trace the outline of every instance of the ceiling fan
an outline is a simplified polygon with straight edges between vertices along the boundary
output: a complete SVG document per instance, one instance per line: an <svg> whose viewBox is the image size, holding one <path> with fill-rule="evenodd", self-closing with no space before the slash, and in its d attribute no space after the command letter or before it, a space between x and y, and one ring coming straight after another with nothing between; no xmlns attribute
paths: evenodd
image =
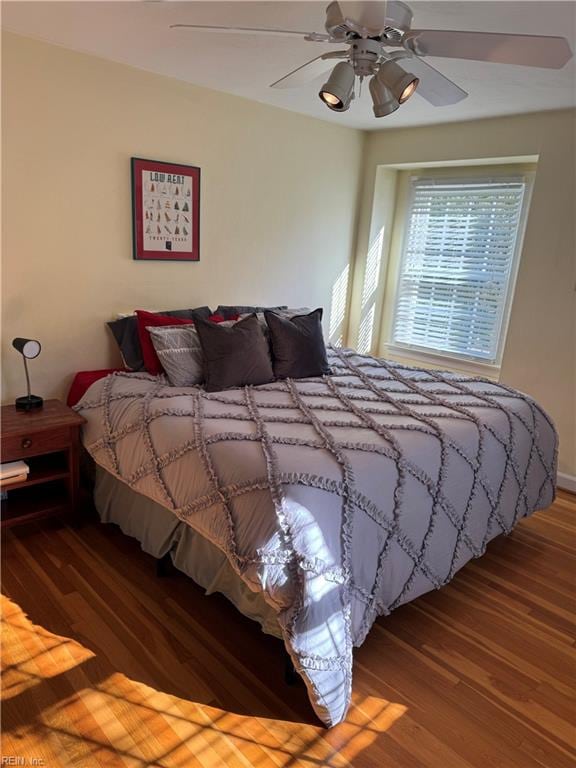
<svg viewBox="0 0 576 768"><path fill-rule="evenodd" d="M407 4L395 0L385 2L330 2L326 10L325 33L290 30L184 24L172 24L171 29L187 29L199 31L263 35L298 36L308 41L348 46L341 49L322 53L271 84L273 88L298 87L329 71L328 61L339 59L319 93L321 100L332 110L342 112L348 109L354 97L357 77L360 83L368 76L375 117L382 117L392 113L416 92L435 107L455 104L468 96L465 91L430 65L423 61L423 57L434 56L556 69L562 68L573 56L568 41L562 37L465 31L411 29L413 13ZM408 59L406 69L397 62Z"/></svg>

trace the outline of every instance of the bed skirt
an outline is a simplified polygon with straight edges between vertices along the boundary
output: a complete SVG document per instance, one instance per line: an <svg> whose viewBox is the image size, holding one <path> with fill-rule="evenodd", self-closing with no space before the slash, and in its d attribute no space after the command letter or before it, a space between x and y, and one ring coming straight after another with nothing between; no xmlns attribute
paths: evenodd
<svg viewBox="0 0 576 768"><path fill-rule="evenodd" d="M96 464L94 491L95 506L102 522L117 524L125 534L137 539L145 552L159 559L169 553L175 567L191 578L209 594L220 592L244 615L260 624L263 631L278 638L282 637L274 610L266 604L261 593L252 592L237 575L222 551L189 526L177 519L174 514L150 499L137 493Z"/></svg>

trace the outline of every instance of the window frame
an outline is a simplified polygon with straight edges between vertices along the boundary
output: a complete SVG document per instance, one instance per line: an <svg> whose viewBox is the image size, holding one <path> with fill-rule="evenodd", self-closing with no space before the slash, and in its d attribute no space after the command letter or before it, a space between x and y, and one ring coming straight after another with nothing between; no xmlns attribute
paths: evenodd
<svg viewBox="0 0 576 768"><path fill-rule="evenodd" d="M435 367L447 367L466 373L476 373L493 378L498 378L503 356L517 281L536 170L536 163L516 163L491 166L486 165L453 167L413 168L400 171L395 213L384 290L384 311L381 319L378 352L411 363L421 363ZM413 180L422 179L437 179L443 182L500 182L511 177L524 180L525 186L512 263L506 289L506 296L499 324L496 357L491 361L471 355L443 351L416 345L395 342L393 338L394 326L403 257L414 191Z"/></svg>

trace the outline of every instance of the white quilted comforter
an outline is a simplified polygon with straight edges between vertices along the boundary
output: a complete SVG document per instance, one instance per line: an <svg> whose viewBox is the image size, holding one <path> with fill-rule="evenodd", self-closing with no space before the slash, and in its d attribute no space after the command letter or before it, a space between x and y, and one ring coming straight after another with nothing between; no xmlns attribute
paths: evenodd
<svg viewBox="0 0 576 768"><path fill-rule="evenodd" d="M333 375L319 379L293 380L208 394L200 388L170 388L164 378L138 374L115 374L92 385L76 409L87 419L83 441L96 462L140 493L160 503L224 551L238 575L276 610L287 648L306 685L316 713L329 726L345 718L352 690L352 647L362 644L375 618L450 580L469 559L480 556L491 538L510 531L521 518L550 504L554 497L557 443L556 432L545 412L526 395L486 380L405 367L346 350L328 349Z"/></svg>

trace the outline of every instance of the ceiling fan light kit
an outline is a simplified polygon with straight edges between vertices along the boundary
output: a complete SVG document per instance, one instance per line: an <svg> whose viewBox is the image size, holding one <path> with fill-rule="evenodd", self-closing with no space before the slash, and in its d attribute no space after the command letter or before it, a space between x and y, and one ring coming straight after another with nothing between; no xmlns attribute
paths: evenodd
<svg viewBox="0 0 576 768"><path fill-rule="evenodd" d="M319 93L320 98L332 111L345 112L354 97L356 77L361 83L366 76L370 78L369 89L376 118L391 114L415 93L436 107L450 106L466 98L469 94L422 59L436 56L444 58L462 59L554 69L562 69L573 55L567 40L562 37L470 31L411 29L413 15L409 6L397 0L386 2L339 2L335 0L326 7L325 33L290 30L184 24L175 24L170 27L203 31L266 35L299 36L310 42L347 45L348 49L327 52L315 57L272 83L271 87L278 88L296 87L305 84L307 73L310 81L330 70L323 69L326 59L345 59L336 65ZM413 75L397 63L401 59L409 59Z"/></svg>
<svg viewBox="0 0 576 768"><path fill-rule="evenodd" d="M355 72L353 66L347 62L339 62L334 68L328 80L322 87L319 93L320 99L332 110L341 112L346 111L349 107L353 97L355 78Z"/></svg>
<svg viewBox="0 0 576 768"><path fill-rule="evenodd" d="M389 115L398 109L400 105L398 101L390 90L390 89L381 83L377 76L373 76L370 81L369 88L373 103L373 110L375 117L379 118Z"/></svg>
<svg viewBox="0 0 576 768"><path fill-rule="evenodd" d="M416 90L420 80L414 75L407 72L392 59L381 63L377 76L378 80L391 91L400 104L408 100Z"/></svg>

